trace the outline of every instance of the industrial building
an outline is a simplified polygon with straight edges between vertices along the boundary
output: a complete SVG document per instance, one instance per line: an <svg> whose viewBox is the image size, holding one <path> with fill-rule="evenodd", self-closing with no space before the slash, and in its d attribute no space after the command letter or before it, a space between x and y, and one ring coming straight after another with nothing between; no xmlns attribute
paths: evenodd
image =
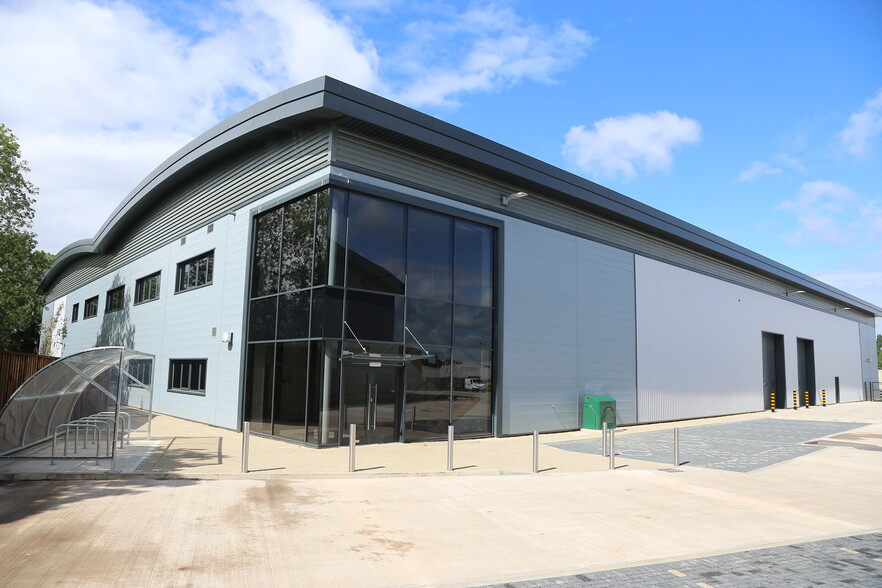
<svg viewBox="0 0 882 588"><path fill-rule="evenodd" d="M615 398L618 424L644 423L759 411L792 405L795 390L801 403L851 402L879 395L874 327L881 308L614 191L439 120L325 76L297 86L262 101L212 128L163 162L124 199L94 237L62 249L42 283L48 302L45 321L63 304L67 325L65 356L98 346L122 346L156 357L151 372L138 375L152 382L154 411L233 429L250 420L252 431L318 446L346 444L352 423L362 443L443 439L452 423L459 438L579 429L583 396L602 394Z"/></svg>

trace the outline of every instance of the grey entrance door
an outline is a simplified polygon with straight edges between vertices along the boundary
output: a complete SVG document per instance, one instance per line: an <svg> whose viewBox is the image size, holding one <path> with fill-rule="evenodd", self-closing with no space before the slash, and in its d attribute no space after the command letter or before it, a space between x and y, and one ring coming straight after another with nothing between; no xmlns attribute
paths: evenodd
<svg viewBox="0 0 882 588"><path fill-rule="evenodd" d="M354 366L346 366L344 373L344 435L348 435L350 424L355 424L359 443L379 443L399 441L399 427L398 423L400 391L401 367L381 367L373 368Z"/></svg>

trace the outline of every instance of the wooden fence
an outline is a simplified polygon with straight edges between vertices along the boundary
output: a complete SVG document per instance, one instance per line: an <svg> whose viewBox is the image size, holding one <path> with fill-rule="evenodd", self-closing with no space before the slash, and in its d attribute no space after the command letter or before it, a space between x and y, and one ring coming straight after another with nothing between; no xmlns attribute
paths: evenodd
<svg viewBox="0 0 882 588"><path fill-rule="evenodd" d="M59 358L50 356L4 351L0 351L0 407L4 406L11 395L29 378L40 369Z"/></svg>

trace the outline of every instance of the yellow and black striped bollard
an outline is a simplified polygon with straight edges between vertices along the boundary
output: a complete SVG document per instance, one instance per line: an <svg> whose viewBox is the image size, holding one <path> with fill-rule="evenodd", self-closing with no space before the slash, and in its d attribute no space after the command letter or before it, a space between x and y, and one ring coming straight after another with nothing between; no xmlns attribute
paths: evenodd
<svg viewBox="0 0 882 588"><path fill-rule="evenodd" d="M794 390L793 393L793 408L795 411L798 407L798 395L796 390Z"/></svg>
<svg viewBox="0 0 882 588"><path fill-rule="evenodd" d="M775 401L775 394L774 392L770 392L770 396L771 412L775 412L776 408Z"/></svg>
<svg viewBox="0 0 882 588"><path fill-rule="evenodd" d="M807 389L804 393L805 399L805 404L806 408L809 408L810 405L809 400L809 392Z"/></svg>
<svg viewBox="0 0 882 588"><path fill-rule="evenodd" d="M825 407L826 407L826 391L824 390L822 390L822 406Z"/></svg>

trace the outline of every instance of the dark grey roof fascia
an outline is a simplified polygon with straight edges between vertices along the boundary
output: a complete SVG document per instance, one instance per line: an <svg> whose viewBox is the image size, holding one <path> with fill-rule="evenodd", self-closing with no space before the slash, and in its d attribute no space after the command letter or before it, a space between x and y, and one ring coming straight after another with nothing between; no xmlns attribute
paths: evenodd
<svg viewBox="0 0 882 588"><path fill-rule="evenodd" d="M46 290L56 275L74 259L88 253L100 252L136 221L133 211L151 203L151 197L160 197L158 186L176 176L185 176L198 160L213 152L275 127L290 128L309 119L353 118L470 159L545 190L540 195L580 207L701 250L711 255L764 274L876 316L882 316L881 308L709 232L593 182L413 109L329 77L320 77L288 89L259 102L232 116L196 138L165 161L146 177L118 206L91 241L91 252L86 245L90 240L79 241L61 251L40 285Z"/></svg>

